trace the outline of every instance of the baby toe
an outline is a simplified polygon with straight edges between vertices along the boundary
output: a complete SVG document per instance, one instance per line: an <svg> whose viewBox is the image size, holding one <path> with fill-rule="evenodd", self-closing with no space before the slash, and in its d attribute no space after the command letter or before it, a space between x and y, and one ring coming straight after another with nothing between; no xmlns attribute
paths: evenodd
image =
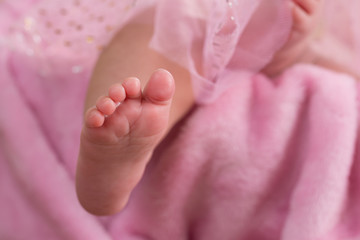
<svg viewBox="0 0 360 240"><path fill-rule="evenodd" d="M101 127L104 123L105 119L104 115L100 112L94 107L94 108L89 109L85 115L85 125L90 128L94 128Z"/></svg>
<svg viewBox="0 0 360 240"><path fill-rule="evenodd" d="M127 99L128 98L139 98L141 95L141 87L140 80L136 78L127 78L123 83L122 85L125 90Z"/></svg>
<svg viewBox="0 0 360 240"><path fill-rule="evenodd" d="M105 115L110 115L115 112L116 106L116 105L114 101L108 97L100 97L96 104L96 108L102 113Z"/></svg>
<svg viewBox="0 0 360 240"><path fill-rule="evenodd" d="M174 94L175 89L175 85L174 80L171 74L167 71L163 69L158 69L160 70L155 71L150 78L144 90L144 97L149 101L156 104L168 104Z"/></svg>
<svg viewBox="0 0 360 240"><path fill-rule="evenodd" d="M116 103L124 101L124 100L126 97L126 93L124 87L123 88L122 84L118 83L113 85L109 88L109 97Z"/></svg>

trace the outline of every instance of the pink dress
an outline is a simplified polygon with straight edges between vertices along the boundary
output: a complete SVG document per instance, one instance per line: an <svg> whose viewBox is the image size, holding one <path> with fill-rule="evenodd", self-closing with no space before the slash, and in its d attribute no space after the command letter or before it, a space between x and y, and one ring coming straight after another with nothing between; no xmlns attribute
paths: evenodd
<svg viewBox="0 0 360 240"><path fill-rule="evenodd" d="M285 0L132 0L113 1L109 0L1 0L0 6L0 134L0 239L9 240L37 239L58 240L220 240L351 240L360 238L360 177L358 84L349 76L308 65L293 66L277 79L270 79L258 73L287 39L291 25L291 16ZM118 30L131 20L154 24L155 29L151 47L190 70L197 104L157 148L142 180L133 193L124 211L110 217L97 218L85 212L77 201L74 185L74 178L85 92L92 68L101 50ZM360 56L359 0L328 0L324 17L328 21L323 25ZM359 59L354 59L354 70L359 65Z"/></svg>

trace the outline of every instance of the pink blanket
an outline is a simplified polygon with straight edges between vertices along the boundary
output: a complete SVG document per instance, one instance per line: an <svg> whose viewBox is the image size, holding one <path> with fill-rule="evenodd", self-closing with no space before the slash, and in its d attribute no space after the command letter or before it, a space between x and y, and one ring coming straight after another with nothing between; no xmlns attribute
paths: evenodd
<svg viewBox="0 0 360 240"><path fill-rule="evenodd" d="M227 49L220 59L211 61L212 49L208 46L208 54L204 63L209 72L200 75L193 63L195 56L183 51L179 52L177 60L191 71L198 102L189 115L179 123L157 149L142 180L133 193L128 205L123 212L110 217L98 218L86 213L80 206L75 196L74 178L84 98L88 81L100 44L106 43L111 35L104 36L98 46L93 43L98 35L72 35L71 31L64 37L60 28L51 28L54 34L50 34L48 17L59 13L63 19L76 1L33 1L30 9L15 6L19 1L0 2L0 10L9 14L0 15L8 24L0 27L0 107L0 228L0 239L99 240L148 240L190 239L205 240L352 240L360 237L360 191L358 128L359 124L358 85L351 77L308 65L296 65L274 80L255 73L266 61L253 61L249 63L231 58L234 49ZM195 16L186 7L194 1L175 1L183 11L172 15L173 20L206 19L207 15ZM266 50L253 48L244 55L253 56L264 50L269 58L286 36L284 32L276 35L278 40ZM161 47L165 37L160 34L154 36L152 46L165 54L173 50L171 44ZM170 12L169 1L162 0L157 3L156 22ZM280 1L274 1L280 19L285 19L287 15ZM247 6L256 17L256 10L263 1L252 1ZM74 13L82 22L84 9L77 6ZM133 5L132 1L124 1L121 9L128 11ZM239 23L236 37L245 36L246 32ZM210 27L217 23L216 18L212 18L207 38L212 37ZM115 13L101 5L99 12ZM127 18L123 17L116 27L120 28ZM11 21L17 22L12 29L7 28ZM244 45L239 44L235 49L240 53ZM193 33L193 40L205 38ZM184 37L184 49L191 49ZM274 27L291 26L280 22ZM237 19L244 26L250 21ZM90 17L90 0L86 17ZM107 27L106 23L91 30ZM214 70L221 72L220 77L215 75ZM71 24L64 20L58 24ZM208 1L198 1L204 5ZM20 26L22 31L15 30Z"/></svg>

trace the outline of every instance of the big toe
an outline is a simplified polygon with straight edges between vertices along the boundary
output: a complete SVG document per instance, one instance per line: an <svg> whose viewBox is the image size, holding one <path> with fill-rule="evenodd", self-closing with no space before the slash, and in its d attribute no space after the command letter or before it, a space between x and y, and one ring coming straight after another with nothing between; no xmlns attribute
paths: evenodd
<svg viewBox="0 0 360 240"><path fill-rule="evenodd" d="M163 69L159 69L154 72L150 78L143 92L145 99L153 103L158 104L168 104L171 100L174 94L175 90L175 85L173 77L169 72Z"/></svg>

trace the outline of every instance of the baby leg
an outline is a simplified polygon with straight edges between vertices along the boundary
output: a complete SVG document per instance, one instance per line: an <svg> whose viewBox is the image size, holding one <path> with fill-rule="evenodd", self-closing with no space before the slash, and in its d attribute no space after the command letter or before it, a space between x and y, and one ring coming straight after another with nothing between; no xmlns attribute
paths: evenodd
<svg viewBox="0 0 360 240"><path fill-rule="evenodd" d="M107 214L121 209L127 201L131 191L140 179L153 150L164 134L167 126L171 102L174 91L174 81L170 73L164 70L158 70L152 75L142 93L140 86L140 81L135 78L128 78L122 84L118 83L110 87L108 95L100 98L97 102L95 107L89 109L85 116L81 139L81 145L78 164L77 181L79 198L80 202L84 201L83 205L96 214ZM103 205L105 200L106 205L111 205L111 209L106 209Z"/></svg>
<svg viewBox="0 0 360 240"><path fill-rule="evenodd" d="M121 210L126 204L132 190L139 181L150 158L154 149L167 132L189 109L193 103L193 99L190 78L188 72L147 47L152 34L152 26L144 25L134 25L126 28L115 38L99 59L94 71L88 92L86 104L88 109L85 114L76 176L76 185L79 201L85 209L94 214L101 215L109 215ZM156 68L165 68L172 72L172 76L168 71L162 70L155 71L150 78L144 77ZM140 77L138 78L127 78L123 75ZM97 96L102 96L96 101Z"/></svg>

